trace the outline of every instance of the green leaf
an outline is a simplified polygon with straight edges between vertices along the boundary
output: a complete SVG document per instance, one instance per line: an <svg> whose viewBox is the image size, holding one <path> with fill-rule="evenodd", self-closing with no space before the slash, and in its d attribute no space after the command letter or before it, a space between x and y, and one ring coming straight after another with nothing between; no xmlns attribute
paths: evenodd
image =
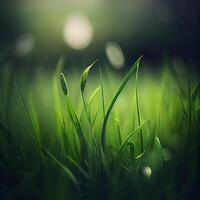
<svg viewBox="0 0 200 200"><path fill-rule="evenodd" d="M80 80L81 84L81 92L83 92L87 81L88 74L91 68L98 60L99 59L96 60L89 66L84 70L81 77L81 82Z"/></svg>

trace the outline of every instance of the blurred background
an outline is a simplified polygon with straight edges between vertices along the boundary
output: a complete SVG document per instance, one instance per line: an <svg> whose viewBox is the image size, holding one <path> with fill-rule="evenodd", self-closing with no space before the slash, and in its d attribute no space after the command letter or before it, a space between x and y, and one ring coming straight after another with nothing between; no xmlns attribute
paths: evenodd
<svg viewBox="0 0 200 200"><path fill-rule="evenodd" d="M200 62L199 51L200 53L199 39L200 33L199 29L200 21L200 4L199 0L129 0L27 0L0 0L0 50L1 62L7 60L16 64L14 65L28 64L32 65L43 64L53 67L60 56L64 54L69 64L88 64L95 59L99 58L117 68L121 68L134 62L135 59L142 54L145 56L145 60L152 63L160 62L164 56L193 63L197 70Z"/></svg>

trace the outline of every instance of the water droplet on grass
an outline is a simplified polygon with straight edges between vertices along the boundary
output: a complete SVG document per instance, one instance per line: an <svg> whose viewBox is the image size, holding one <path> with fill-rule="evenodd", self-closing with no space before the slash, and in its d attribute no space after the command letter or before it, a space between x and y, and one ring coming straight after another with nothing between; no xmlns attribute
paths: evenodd
<svg viewBox="0 0 200 200"><path fill-rule="evenodd" d="M150 178L152 174L152 171L150 167L146 166L147 167L144 167L142 171L144 175L148 178Z"/></svg>

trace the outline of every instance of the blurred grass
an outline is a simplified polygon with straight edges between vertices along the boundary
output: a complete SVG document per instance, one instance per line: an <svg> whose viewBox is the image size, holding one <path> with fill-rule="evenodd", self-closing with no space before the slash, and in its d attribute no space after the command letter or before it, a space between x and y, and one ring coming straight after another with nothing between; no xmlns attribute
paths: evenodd
<svg viewBox="0 0 200 200"><path fill-rule="evenodd" d="M125 74L117 74L106 68L101 69L102 77L95 71L88 72L86 80L88 82L84 86L84 95L81 91L80 79L81 73L66 71L62 60L60 60L54 72L47 72L44 68L30 74L25 71L20 71L13 70L13 66L6 65L1 69L0 130L0 175L1 181L0 189L2 198L57 199L123 199L132 198L145 199L151 196L154 199L179 199L196 197L200 179L199 162L200 139L199 135L200 121L200 91L198 79L193 74L189 74L183 69L181 73L165 63L161 72L148 72L140 70L136 81L133 75L129 79L111 110L105 130L106 136L105 151L102 155L101 148L102 126L105 115L104 104L107 109ZM67 102L60 85L60 75L62 71L66 76L68 85ZM143 135L144 151L141 152L141 129ZM103 96L100 89L93 93L98 86L103 87ZM140 122L138 126L138 109L140 113ZM80 129L84 137L79 140ZM137 80L137 94L136 90L136 82Z"/></svg>

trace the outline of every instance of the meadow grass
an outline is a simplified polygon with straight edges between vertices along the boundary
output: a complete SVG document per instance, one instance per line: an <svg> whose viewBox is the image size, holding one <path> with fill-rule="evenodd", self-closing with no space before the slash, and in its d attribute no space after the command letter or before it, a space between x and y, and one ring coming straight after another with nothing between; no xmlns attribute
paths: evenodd
<svg viewBox="0 0 200 200"><path fill-rule="evenodd" d="M1 73L0 128L0 171L1 183L0 188L1 196L6 199L24 198L33 199L127 199L131 198L142 199L161 199L175 199L194 198L198 197L199 178L200 173L199 168L200 138L199 133L200 123L200 84L198 80L193 74L189 74L184 71L176 70L171 66L164 63L161 72L148 72L141 69L142 56L130 68L127 73L118 74L104 67L99 69L97 60L81 73L70 73L65 70L65 64L61 58L58 63L54 72L48 72L44 69L30 74L20 70L16 72L9 64L2 68Z"/></svg>

